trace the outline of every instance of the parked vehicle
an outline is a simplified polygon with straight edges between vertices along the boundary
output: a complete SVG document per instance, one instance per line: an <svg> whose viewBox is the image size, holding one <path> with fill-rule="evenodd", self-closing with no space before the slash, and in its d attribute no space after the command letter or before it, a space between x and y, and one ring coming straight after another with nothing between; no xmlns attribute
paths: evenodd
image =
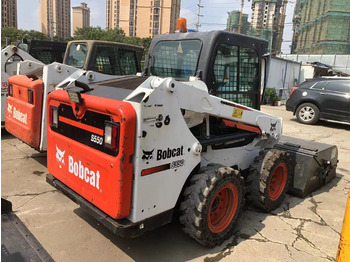
<svg viewBox="0 0 350 262"><path fill-rule="evenodd" d="M350 78L319 78L305 81L295 88L292 91L289 98L286 103L286 107L287 111L292 111L293 113L297 117L298 121L304 124L316 124L320 119L350 122Z"/></svg>
<svg viewBox="0 0 350 262"><path fill-rule="evenodd" d="M46 112L44 109L46 105L47 95L54 90L60 88L68 86L76 81L90 84L96 82L118 78L125 75L134 75L141 70L141 59L143 51L142 47L122 43L92 40L78 40L69 42L64 57L63 63L52 63L48 65L37 65L31 61L28 62L24 61L19 63L17 74L8 79L9 87L6 110L5 123L5 127L7 131L32 147L39 151L46 151L47 147L46 134Z"/></svg>
<svg viewBox="0 0 350 262"><path fill-rule="evenodd" d="M337 162L337 147L282 137L282 119L259 111L261 90L265 82L265 55L269 42L257 38L223 31L206 32L182 33L159 35L153 38L147 57L144 75L123 77L93 84L69 86L51 92L47 97L47 181L79 204L105 226L119 236L135 237L172 221L174 213L178 213L184 232L205 246L216 246L234 234L234 227L246 198L263 210L269 212L279 206L288 190L303 196L335 177Z"/></svg>
<svg viewBox="0 0 350 262"><path fill-rule="evenodd" d="M55 42L40 40L28 40L24 39L18 42L16 46L10 45L1 50L1 123L3 124L5 120L6 105L6 101L8 94L8 78L18 73L17 70L17 64L25 60L28 60L27 67L28 69L34 71L44 66L44 64L49 64L55 62L62 63L67 43L61 42Z"/></svg>

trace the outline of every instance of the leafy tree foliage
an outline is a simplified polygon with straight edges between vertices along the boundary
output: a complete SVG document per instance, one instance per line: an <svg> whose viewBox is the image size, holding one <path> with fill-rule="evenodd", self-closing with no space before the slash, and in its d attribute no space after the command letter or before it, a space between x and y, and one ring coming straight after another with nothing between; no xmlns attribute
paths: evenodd
<svg viewBox="0 0 350 262"><path fill-rule="evenodd" d="M100 27L83 27L76 30L73 37L69 37L64 41L79 40L97 40L117 42L136 45L144 47L144 51L143 60L144 60L147 53L152 39L150 38L129 37L125 35L124 31L121 29L103 29ZM17 41L25 38L28 40L36 39L39 40L49 40L50 38L46 35L38 31L32 30L25 30L17 29L13 27L2 27L1 30L1 47L3 48L10 44L16 44ZM57 41L57 37L55 37L55 41Z"/></svg>
<svg viewBox="0 0 350 262"><path fill-rule="evenodd" d="M42 40L46 40L50 38L46 35L38 31L32 30L25 30L17 29L13 27L2 27L1 30L1 47L3 48L10 44L16 44L17 41L22 39L25 38L29 40L33 39Z"/></svg>

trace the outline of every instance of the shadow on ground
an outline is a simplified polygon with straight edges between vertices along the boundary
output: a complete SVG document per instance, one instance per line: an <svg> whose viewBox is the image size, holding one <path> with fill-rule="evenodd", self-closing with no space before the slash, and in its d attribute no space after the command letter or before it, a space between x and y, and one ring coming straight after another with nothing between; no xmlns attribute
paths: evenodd
<svg viewBox="0 0 350 262"><path fill-rule="evenodd" d="M305 198L300 198L289 195L287 195L282 205L276 210L270 213L265 213L254 207L251 203L247 202L241 216L236 225L236 230L232 237L220 246L213 248L207 248L202 246L182 232L181 227L176 216L174 217L173 222L152 231L148 232L137 238L132 239L122 238L115 235L87 213L80 208L73 211L108 239L132 259L136 261L186 261L200 257L207 256L203 261L210 262L218 261L227 256L231 253L235 246L248 239L253 239L263 242L269 241L260 238L259 233L265 226L263 222L269 216L290 216L289 210L307 200L309 200L313 203L313 197L324 192L328 192L340 182L342 175L338 174L335 178L326 185L311 194ZM310 208L310 210L317 214L316 208Z"/></svg>

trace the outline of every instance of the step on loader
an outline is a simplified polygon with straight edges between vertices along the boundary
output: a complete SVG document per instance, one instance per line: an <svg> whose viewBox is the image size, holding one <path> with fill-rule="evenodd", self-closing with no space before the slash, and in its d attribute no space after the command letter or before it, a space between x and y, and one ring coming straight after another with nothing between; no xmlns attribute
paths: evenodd
<svg viewBox="0 0 350 262"><path fill-rule="evenodd" d="M46 112L45 107L47 99L47 95L54 90L59 88L66 87L77 81L90 84L96 82L116 78L125 75L133 75L141 71L140 64L143 51L142 47L131 45L112 42L89 40L77 40L68 43L66 52L64 57L63 64L55 62L48 65L40 64L30 60L20 62L18 69L17 74L8 79L9 86L5 120L5 127L7 131L32 147L39 151L46 151L47 146L46 133Z"/></svg>
<svg viewBox="0 0 350 262"><path fill-rule="evenodd" d="M144 75L106 81L93 85L78 85L54 91L48 95L47 106L48 172L47 181L70 197L99 221L119 236L134 237L172 221L175 209L180 211L179 219L185 233L206 246L216 246L233 235L235 225L247 197L257 206L268 212L279 207L291 185L305 192L303 183L297 183L312 174L298 172L296 177L294 167L300 147L287 142L284 146L276 147L282 135L282 119L259 111L265 76L265 62L262 55L266 53L267 42L257 38L221 31L211 32L181 33L156 36L152 41L147 59ZM322 167L324 177L334 176L337 162L337 147L331 147L318 160Z"/></svg>

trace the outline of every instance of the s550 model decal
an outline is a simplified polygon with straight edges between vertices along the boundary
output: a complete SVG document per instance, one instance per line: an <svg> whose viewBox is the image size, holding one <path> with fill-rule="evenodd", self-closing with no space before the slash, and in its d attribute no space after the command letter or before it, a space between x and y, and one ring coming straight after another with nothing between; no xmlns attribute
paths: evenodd
<svg viewBox="0 0 350 262"><path fill-rule="evenodd" d="M99 145L102 145L103 143L103 137L102 137L92 134L91 137L91 142L93 142Z"/></svg>

